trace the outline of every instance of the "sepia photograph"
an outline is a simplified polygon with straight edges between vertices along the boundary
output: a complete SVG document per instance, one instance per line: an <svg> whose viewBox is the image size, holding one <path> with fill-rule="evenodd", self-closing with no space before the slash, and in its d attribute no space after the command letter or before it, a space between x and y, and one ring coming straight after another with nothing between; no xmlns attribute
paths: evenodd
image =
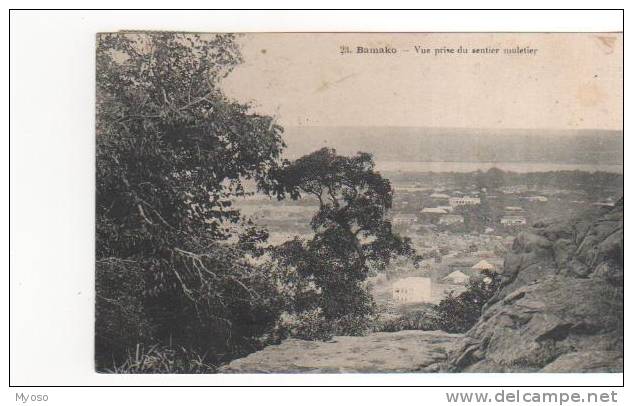
<svg viewBox="0 0 633 406"><path fill-rule="evenodd" d="M623 33L202 33L159 31L100 32L96 37L95 372L106 374L403 373L623 373L624 324L623 165Z"/></svg>

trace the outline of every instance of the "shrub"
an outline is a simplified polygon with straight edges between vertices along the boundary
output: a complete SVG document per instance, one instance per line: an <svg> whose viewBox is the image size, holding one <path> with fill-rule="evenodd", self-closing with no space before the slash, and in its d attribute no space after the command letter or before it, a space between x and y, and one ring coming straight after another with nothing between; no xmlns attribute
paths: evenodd
<svg viewBox="0 0 633 406"><path fill-rule="evenodd" d="M361 336L365 335L371 331L374 323L375 317L372 309L365 314L355 314L345 315L330 321L331 329L334 335Z"/></svg>
<svg viewBox="0 0 633 406"><path fill-rule="evenodd" d="M265 344L261 337L271 330L288 301L285 292L281 291L277 271L266 263L256 265L250 262L239 249L230 245L219 244L205 254L188 253L182 257L174 258L175 264L166 264L162 267L144 266L132 261L101 261L97 263L96 348L97 368L101 370L112 369L113 364L121 364L128 356L129 349L139 344L148 348L152 344L173 345L191 352L208 354L208 360L217 364L259 349Z"/></svg>
<svg viewBox="0 0 633 406"><path fill-rule="evenodd" d="M483 271L483 277L471 279L465 291L456 296L451 293L438 304L434 308L435 315L434 316L438 327L443 330L450 333L462 333L468 331L478 320L481 315L483 307L499 289L501 280L498 274L488 271Z"/></svg>
<svg viewBox="0 0 633 406"><path fill-rule="evenodd" d="M146 344L152 341L154 337L154 326L149 322L143 303L143 295L145 287L141 269L136 262L113 259L97 260L96 268L95 349L97 366L101 368L106 365L110 365L115 360L127 357L128 347L136 343Z"/></svg>
<svg viewBox="0 0 633 406"><path fill-rule="evenodd" d="M330 322L326 320L321 309L315 309L293 314L283 313L279 319L276 328L277 338L281 339L289 337L312 341L321 340L328 340L332 338L333 334Z"/></svg>
<svg viewBox="0 0 633 406"><path fill-rule="evenodd" d="M421 311L413 311L393 317L387 317L379 318L375 324L374 331L383 332L395 332L405 330L422 330L427 331L438 330L439 328L436 317L431 310L425 310Z"/></svg>

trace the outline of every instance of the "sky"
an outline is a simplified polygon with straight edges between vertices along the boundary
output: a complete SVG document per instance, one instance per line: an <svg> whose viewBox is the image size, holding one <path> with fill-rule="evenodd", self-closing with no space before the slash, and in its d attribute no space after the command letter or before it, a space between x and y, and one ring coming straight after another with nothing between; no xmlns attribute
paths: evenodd
<svg viewBox="0 0 633 406"><path fill-rule="evenodd" d="M221 84L228 95L242 102L251 102L256 112L275 116L282 126L377 126L538 129L622 129L622 36L614 33L592 34L383 34L253 33L239 37L244 60ZM499 48L499 54L434 54L434 49L444 47L456 49L460 46L468 49ZM348 46L353 53L357 47L393 47L399 51L395 54L341 54L340 46ZM536 54L504 55L503 49L516 47L537 49ZM415 53L415 45L432 51L430 55Z"/></svg>

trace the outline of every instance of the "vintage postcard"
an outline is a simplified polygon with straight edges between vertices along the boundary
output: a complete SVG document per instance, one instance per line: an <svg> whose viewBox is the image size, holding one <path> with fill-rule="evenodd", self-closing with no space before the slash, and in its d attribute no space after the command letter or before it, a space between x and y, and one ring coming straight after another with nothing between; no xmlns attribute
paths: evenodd
<svg viewBox="0 0 633 406"><path fill-rule="evenodd" d="M98 34L96 49L96 277L95 370L104 373L297 373L623 372L623 33L196 33L123 31Z"/></svg>

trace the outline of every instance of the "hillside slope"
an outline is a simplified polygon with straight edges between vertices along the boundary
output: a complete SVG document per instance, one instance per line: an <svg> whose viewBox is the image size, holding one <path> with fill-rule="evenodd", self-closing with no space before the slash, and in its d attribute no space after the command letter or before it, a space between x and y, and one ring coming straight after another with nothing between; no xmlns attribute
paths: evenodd
<svg viewBox="0 0 633 406"><path fill-rule="evenodd" d="M537 224L529 231L521 234L516 238L512 252L506 258L503 275L503 288L486 306L480 320L466 335L462 342L449 356L449 369L453 371L480 372L620 372L623 368L623 199L616 206L566 223Z"/></svg>

